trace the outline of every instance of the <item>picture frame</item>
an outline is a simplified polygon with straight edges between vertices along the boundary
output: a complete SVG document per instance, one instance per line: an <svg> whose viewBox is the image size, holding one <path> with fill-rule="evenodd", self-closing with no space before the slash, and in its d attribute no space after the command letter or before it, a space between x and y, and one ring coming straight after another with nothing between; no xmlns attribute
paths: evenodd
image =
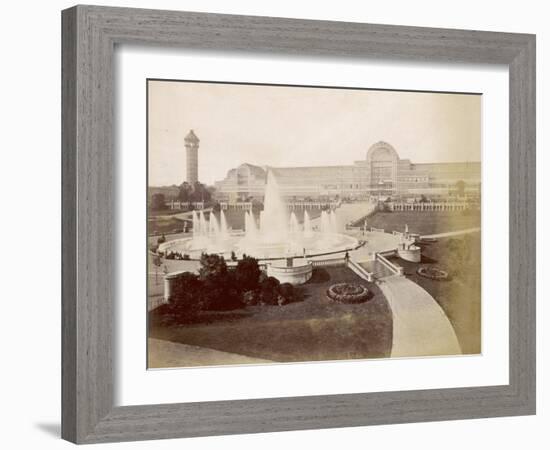
<svg viewBox="0 0 550 450"><path fill-rule="evenodd" d="M77 6L62 11L62 438L77 443L90 443L267 432L535 414L536 407L535 306L535 35L321 21L92 6ZM509 71L510 263L509 295L509 385L279 398L126 406L114 406L113 340L115 332L113 323L116 273L114 212L117 207L113 166L117 157L114 140L114 51L117 44L140 44L208 50L356 58L381 58L403 60L507 65Z"/></svg>

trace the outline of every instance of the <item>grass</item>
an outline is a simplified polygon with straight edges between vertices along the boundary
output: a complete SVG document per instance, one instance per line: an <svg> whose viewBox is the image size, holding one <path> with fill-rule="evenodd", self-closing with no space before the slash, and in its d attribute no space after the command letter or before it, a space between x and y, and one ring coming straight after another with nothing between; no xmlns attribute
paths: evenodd
<svg viewBox="0 0 550 450"><path fill-rule="evenodd" d="M392 322L391 311L384 297L376 286L365 282L344 266L324 269L315 269L313 279L301 287L303 300L283 306L253 306L227 312L206 312L201 315L199 323L184 325L162 325L160 309L151 313L149 336L155 338L280 362L357 359L386 357L390 355L392 339ZM338 304L326 298L325 291L331 284L344 281L357 282L367 285L373 296L365 303L353 305Z"/></svg>
<svg viewBox="0 0 550 450"><path fill-rule="evenodd" d="M189 210L177 209L173 209L167 208L159 210L153 210L153 209L149 207L147 211L147 214L149 218L160 216L166 216L175 215L187 212Z"/></svg>
<svg viewBox="0 0 550 450"><path fill-rule="evenodd" d="M167 234L171 233L180 232L184 229L185 221L175 217L165 216L160 216L156 217L148 217L148 231L149 235L163 233Z"/></svg>
<svg viewBox="0 0 550 450"><path fill-rule="evenodd" d="M406 223L409 228L409 232L425 235L456 231L464 229L479 227L481 222L479 213L453 211L455 212L434 211L415 212L408 211L404 212L376 212L366 220L369 227L381 228L387 231L403 231Z"/></svg>
<svg viewBox="0 0 550 450"><path fill-rule="evenodd" d="M448 281L436 281L419 276L415 271L420 265L399 259L397 263L404 267L406 276L426 290L435 299L445 312L453 326L464 354L477 354L481 352L481 246L480 233L471 233L469 237L449 238L440 239L435 243L423 246L423 258L421 265L433 265L451 271L456 271ZM448 245L451 239L459 240L468 247L470 255L465 264L459 264L454 256L448 249Z"/></svg>

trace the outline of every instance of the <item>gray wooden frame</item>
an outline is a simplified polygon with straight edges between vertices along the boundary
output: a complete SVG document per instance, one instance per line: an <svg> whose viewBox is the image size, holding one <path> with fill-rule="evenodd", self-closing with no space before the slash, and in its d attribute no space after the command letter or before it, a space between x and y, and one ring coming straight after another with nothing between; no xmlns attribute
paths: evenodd
<svg viewBox="0 0 550 450"><path fill-rule="evenodd" d="M85 443L246 433L534 414L535 408L535 39L534 35L318 21L89 6L76 6L62 12L62 236L62 438L78 443ZM113 251L115 202L113 172L115 157L113 133L113 55L115 43L136 43L197 49L356 58L370 57L427 61L503 64L509 67L510 97L510 277L509 281L510 303L510 379L508 385L479 387L229 401L114 407L112 355L115 263Z"/></svg>

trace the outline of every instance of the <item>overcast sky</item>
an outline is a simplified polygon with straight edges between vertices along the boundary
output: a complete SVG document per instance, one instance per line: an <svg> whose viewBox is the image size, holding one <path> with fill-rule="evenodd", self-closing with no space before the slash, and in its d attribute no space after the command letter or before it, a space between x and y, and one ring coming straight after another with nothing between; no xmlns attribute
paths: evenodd
<svg viewBox="0 0 550 450"><path fill-rule="evenodd" d="M481 161L481 95L471 95L270 86L177 82L149 81L149 184L153 186L180 184L185 178L185 156L184 137L192 128L200 139L199 156L199 181L209 184L224 178L228 170L246 162L262 166L296 166L349 165L355 161L365 159L368 148L377 141L384 140L394 146L401 158L407 158L413 162Z"/></svg>

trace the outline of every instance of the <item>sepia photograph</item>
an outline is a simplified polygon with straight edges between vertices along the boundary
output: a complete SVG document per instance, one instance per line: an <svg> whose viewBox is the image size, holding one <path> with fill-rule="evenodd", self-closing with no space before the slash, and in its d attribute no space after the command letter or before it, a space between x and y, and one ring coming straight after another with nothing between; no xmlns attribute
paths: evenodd
<svg viewBox="0 0 550 450"><path fill-rule="evenodd" d="M482 94L389 90L330 86L304 86L177 80L147 79L147 364L149 369L418 357L432 357L482 354L481 310Z"/></svg>

